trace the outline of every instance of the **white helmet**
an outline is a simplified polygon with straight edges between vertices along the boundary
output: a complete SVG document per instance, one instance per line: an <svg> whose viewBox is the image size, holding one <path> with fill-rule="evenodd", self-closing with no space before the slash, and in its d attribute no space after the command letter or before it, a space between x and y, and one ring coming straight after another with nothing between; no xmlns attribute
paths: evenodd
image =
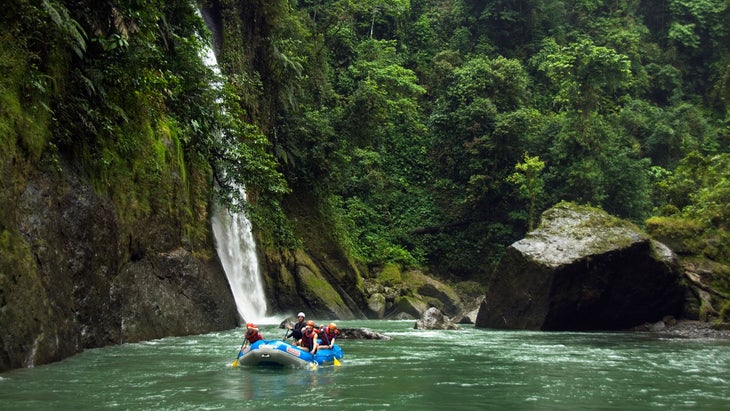
<svg viewBox="0 0 730 411"><path fill-rule="evenodd" d="M305 317L305 314L302 312L300 312L296 315L299 317Z"/></svg>

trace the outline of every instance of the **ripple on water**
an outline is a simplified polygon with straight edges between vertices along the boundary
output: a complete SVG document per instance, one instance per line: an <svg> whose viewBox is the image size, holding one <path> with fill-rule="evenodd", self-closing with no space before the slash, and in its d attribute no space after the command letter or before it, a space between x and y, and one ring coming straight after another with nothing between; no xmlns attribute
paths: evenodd
<svg viewBox="0 0 730 411"><path fill-rule="evenodd" d="M107 408L171 410L231 409L288 409L301 407L302 401L330 408L365 410L402 409L557 409L561 410L596 409L611 410L724 409L730 372L730 345L719 342L662 341L628 334L509 332L465 328L455 331L413 330L413 322L337 322L342 327L364 325L390 336L392 340L345 340L341 342L346 355L342 367L319 367L315 370L230 367L242 341L240 329L189 337L172 338L92 350L57 364L4 374L0 378L0 409L38 409ZM267 336L280 333L278 328L265 326L263 330Z"/></svg>

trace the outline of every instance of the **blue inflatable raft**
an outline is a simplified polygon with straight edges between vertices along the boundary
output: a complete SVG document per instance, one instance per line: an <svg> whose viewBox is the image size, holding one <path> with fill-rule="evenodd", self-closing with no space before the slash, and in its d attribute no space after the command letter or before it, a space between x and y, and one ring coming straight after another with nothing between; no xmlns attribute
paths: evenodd
<svg viewBox="0 0 730 411"><path fill-rule="evenodd" d="M310 366L315 363L318 365L331 365L335 363L335 359L339 362L343 357L343 351L336 343L332 349L320 347L314 356L306 350L280 340L260 340L248 346L238 354L238 365L261 366L288 366L299 367Z"/></svg>

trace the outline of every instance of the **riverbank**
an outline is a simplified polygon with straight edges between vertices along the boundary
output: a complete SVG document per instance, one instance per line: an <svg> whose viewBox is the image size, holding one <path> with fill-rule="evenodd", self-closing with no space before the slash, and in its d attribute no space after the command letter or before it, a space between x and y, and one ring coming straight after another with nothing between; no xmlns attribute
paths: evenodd
<svg viewBox="0 0 730 411"><path fill-rule="evenodd" d="M672 320L668 321L660 321L656 323L648 323L633 329L636 331L641 331L661 334L673 337L677 337L699 339L705 338L712 339L730 339L730 329L719 329L714 323L692 320Z"/></svg>

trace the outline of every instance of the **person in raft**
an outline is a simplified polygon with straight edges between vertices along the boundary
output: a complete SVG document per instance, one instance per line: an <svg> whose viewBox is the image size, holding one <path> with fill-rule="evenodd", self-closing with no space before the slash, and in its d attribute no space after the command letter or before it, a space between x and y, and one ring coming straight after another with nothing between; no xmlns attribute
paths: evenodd
<svg viewBox="0 0 730 411"><path fill-rule="evenodd" d="M263 338L262 334L260 333L258 328L252 323L247 323L246 325L246 329L247 329L244 336L247 341L248 341L250 345L254 343L259 340L262 340Z"/></svg>
<svg viewBox="0 0 730 411"><path fill-rule="evenodd" d="M319 345L320 347L332 349L335 343L336 339L340 334L335 323L330 323L327 327L323 327L320 332L319 335L321 342Z"/></svg>
<svg viewBox="0 0 730 411"><path fill-rule="evenodd" d="M302 337L299 346L304 349L307 349L311 354L315 354L318 348L318 334L316 326L314 321L308 320L302 332Z"/></svg>
<svg viewBox="0 0 730 411"><path fill-rule="evenodd" d="M302 312L297 313L298 319L296 323L292 326L287 324L287 327L291 332L287 334L287 338L293 337L294 341L294 345L298 345L298 344L302 337L302 330L306 325L304 321L306 315Z"/></svg>

